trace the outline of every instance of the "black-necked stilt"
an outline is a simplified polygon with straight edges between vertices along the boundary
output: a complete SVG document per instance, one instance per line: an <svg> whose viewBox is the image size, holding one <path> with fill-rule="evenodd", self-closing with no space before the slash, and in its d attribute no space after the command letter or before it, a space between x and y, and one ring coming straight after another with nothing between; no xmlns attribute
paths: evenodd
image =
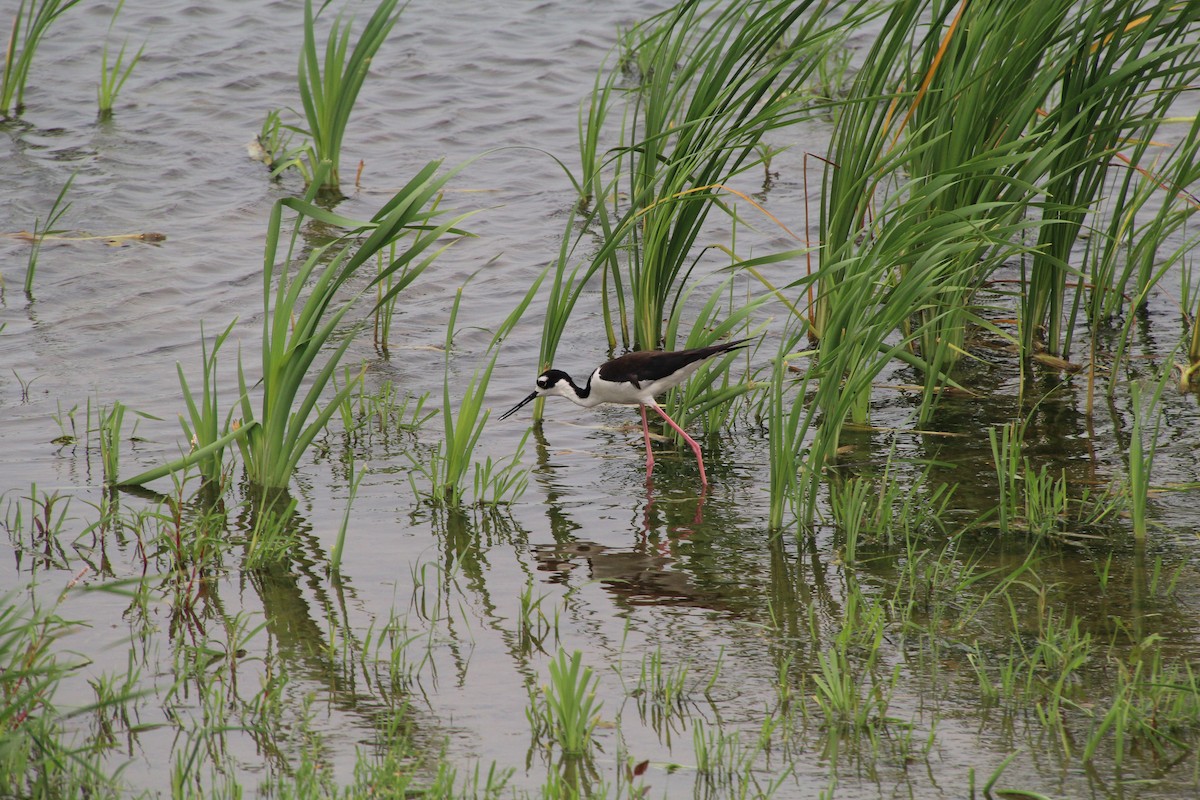
<svg viewBox="0 0 1200 800"><path fill-rule="evenodd" d="M689 445L696 456L703 486L708 484L699 444L676 423L654 399L685 380L698 369L705 360L746 346L747 338L701 348L679 351L641 351L629 353L604 363L593 371L584 387L580 388L566 372L554 369L545 370L537 379L537 389L499 418L506 419L528 403L539 397L562 396L587 409L601 404L636 405L640 407L647 455L647 477L652 473L654 463L646 414L646 406L653 408Z"/></svg>

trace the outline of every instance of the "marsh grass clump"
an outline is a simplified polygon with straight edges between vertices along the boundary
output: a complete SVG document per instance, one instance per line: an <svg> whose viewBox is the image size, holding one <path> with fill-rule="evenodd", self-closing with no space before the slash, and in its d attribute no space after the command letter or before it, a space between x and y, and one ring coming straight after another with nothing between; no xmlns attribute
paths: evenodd
<svg viewBox="0 0 1200 800"><path fill-rule="evenodd" d="M113 722L127 715L127 705L135 695L136 670L132 667L123 680L101 681L96 685L96 700L84 713L92 713L95 726L82 742L68 732L67 709L56 705L56 695L62 682L86 663L82 657L57 651L62 639L76 624L58 615L61 605L89 570L85 568L74 575L49 608L24 605L10 592L0 596L0 700L0 793L17 797L115 796L120 782L103 767L105 751L112 748Z"/></svg>
<svg viewBox="0 0 1200 800"><path fill-rule="evenodd" d="M526 711L536 736L547 735L560 747L564 755L577 757L589 754L594 746L592 735L599 721L599 711L603 704L596 696L597 678L591 668L582 664L583 653L577 650L570 656L561 647L549 666L550 681L542 687L539 696L533 698L533 706Z"/></svg>
<svg viewBox="0 0 1200 800"><path fill-rule="evenodd" d="M885 623L883 606L864 598L858 591L852 591L847 600L845 612L846 623L836 637L831 648L817 654L818 669L812 676L814 691L813 698L820 710L826 726L847 731L863 732L880 729L889 724L888 709L899 678L899 665L889 674L881 661Z"/></svg>
<svg viewBox="0 0 1200 800"><path fill-rule="evenodd" d="M306 0L304 8L304 36L297 73L299 90L307 127L285 126L290 130L307 138L304 144L292 147L280 123L278 112L268 112L258 141L274 175L289 167L296 167L309 185L315 183L322 192L336 194L340 192L340 163L343 140L359 93L367 77L372 60L399 18L398 0L381 0L351 50L350 46L351 24L339 15L331 24L323 51L317 40L316 19L327 3L314 15L312 0ZM329 163L328 170L319 171L319 165Z"/></svg>
<svg viewBox="0 0 1200 800"><path fill-rule="evenodd" d="M67 670L51 653L51 644L66 625L55 617L33 613L19 605L13 595L7 592L0 599L0 693L4 701L0 706L0 787L9 796L30 796L39 785L47 789L56 782L54 764L65 756L59 747L59 739L54 720L58 716L52 704L57 685ZM49 744L48 749L38 745L42 742Z"/></svg>
<svg viewBox="0 0 1200 800"><path fill-rule="evenodd" d="M42 245L47 237L59 234L64 231L53 228L69 210L73 203L64 201L73 182L78 173L72 173L60 190L47 213L44 224L41 218L34 220L34 230L30 239L30 248L24 281L24 292L27 297L32 298L34 280Z"/></svg>
<svg viewBox="0 0 1200 800"><path fill-rule="evenodd" d="M109 59L109 43L107 35L102 51L100 79L97 86L98 115L101 120L111 119L114 104L121 90L144 53L145 42L126 63L125 59L128 42L127 38L122 44L110 66ZM111 16L108 31L110 37L125 0L119 0Z"/></svg>
<svg viewBox="0 0 1200 800"><path fill-rule="evenodd" d="M532 284L523 298L497 328L488 346L490 355L485 366L474 371L470 379L451 389L451 361L463 288L457 289L446 331L442 411L444 437L425 461L409 454L414 468L430 481L431 487L425 494L433 504L454 507L465 505L465 486L467 475L473 470L474 499L477 503L494 506L514 502L527 486L526 471L520 467L520 459L528 436L527 432L511 457L494 460L489 456L481 463L473 461L473 454L491 412L484 407L487 388L500 353L500 344L520 320L546 276L544 271ZM413 487L418 496L423 493Z"/></svg>
<svg viewBox="0 0 1200 800"><path fill-rule="evenodd" d="M65 13L80 2L80 0L20 0L12 19L0 81L0 121L20 114L24 109L24 95L33 61L42 39L54 23Z"/></svg>
<svg viewBox="0 0 1200 800"><path fill-rule="evenodd" d="M332 398L321 404L324 393L333 387L339 363L351 342L353 334L339 333L339 327L360 296L388 276L400 274L377 305L390 301L416 279L449 244L435 248L444 235L465 235L457 226L468 214L437 222L436 197L455 170L437 176L438 162L430 162L369 221L354 220L331 213L312 203L317 187L313 185L304 199L286 198L276 201L268 228L263 271L264 306L261 359L262 376L252 384L239 357L239 420L231 421L232 410L226 414L224 427L217 430L216 395L212 379L217 351L228 330L203 354L205 378L198 401L187 391L193 433L201 432L208 441L179 459L124 481L125 485L140 485L199 463L206 464L206 479L220 474L220 450L235 441L251 484L266 490L285 489L304 452L354 391L362 374L338 387ZM350 232L311 249L293 272L292 263L306 221L318 221ZM407 245L362 289L355 290L352 280L360 268L400 239ZM289 237L284 224L284 209L293 213ZM320 368L313 371L327 345L333 345ZM261 407L256 410L253 396L261 397Z"/></svg>
<svg viewBox="0 0 1200 800"><path fill-rule="evenodd" d="M884 25L838 110L821 193L819 268L789 287L804 290L816 280L816 301L804 311L821 379L812 398L821 420L809 446L809 460L820 466L834 462L844 424L869 425L875 379L898 361L920 373L924 389L916 417L927 424L946 389L971 389L957 382L959 362L972 356L968 331L986 331L1015 345L1024 377L1032 363L1069 370L1075 322L1088 294L1079 259L1081 232L1090 225L1120 240L1131 224L1127 209L1100 202L1114 185L1112 165L1123 164L1137 174L1189 177L1194 144L1181 144L1158 164L1142 166L1154 157L1147 144L1170 116L1169 110L1200 72L1200 8L1193 4L1147 6L1134 1L1083 6L1064 1L1036 8L1000 2L966 4L909 0L889 6ZM1197 208L1168 178L1141 190L1171 208L1142 229L1145 237L1126 251L1142 265ZM1119 270L1108 255L1094 301L1109 308L1136 283L1138 298L1183 256L1176 247L1165 264ZM1000 270L1010 270L1022 266L1003 307L1020 313L1014 330L980 302L980 292ZM1046 523L1061 513L1061 493L1047 488L1037 511ZM1001 502L1001 527L1018 513L1010 490ZM1024 464L1019 458L1004 472L1016 481ZM1094 237L1097 249L1111 248L1102 237Z"/></svg>
<svg viewBox="0 0 1200 800"><path fill-rule="evenodd" d="M811 55L822 48L840 26L851 26L872 13L866 4L852 3L840 20L825 27L818 3L803 2L789 6L740 2L723 7L684 2L644 22L627 34L628 47L617 68L636 62L637 88L630 96L630 106L621 144L609 156L616 177L596 194L609 202L598 202L592 216L604 235L604 243L593 258L587 274L606 271L622 337L628 341L631 316L633 349L654 349L664 344L663 321L671 317L681 297L681 284L690 278L697 262L694 249L711 208L736 216L724 198L731 178L758 165L758 147L766 133L794 122L806 113L796 101L797 92L816 66ZM592 107L607 106L609 84L598 83ZM599 134L590 130L580 141L595 142ZM610 293L605 291L606 319Z"/></svg>

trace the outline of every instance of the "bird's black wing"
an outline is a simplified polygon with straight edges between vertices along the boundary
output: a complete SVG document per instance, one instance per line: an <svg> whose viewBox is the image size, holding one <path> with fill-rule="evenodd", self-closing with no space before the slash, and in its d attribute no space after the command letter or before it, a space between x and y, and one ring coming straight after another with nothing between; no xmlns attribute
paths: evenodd
<svg viewBox="0 0 1200 800"><path fill-rule="evenodd" d="M712 345L707 347L680 351L639 351L627 354L604 364L599 369L600 377L607 381L632 383L640 388L641 384L655 381L679 371L690 364L745 346L746 340L737 340L731 342Z"/></svg>

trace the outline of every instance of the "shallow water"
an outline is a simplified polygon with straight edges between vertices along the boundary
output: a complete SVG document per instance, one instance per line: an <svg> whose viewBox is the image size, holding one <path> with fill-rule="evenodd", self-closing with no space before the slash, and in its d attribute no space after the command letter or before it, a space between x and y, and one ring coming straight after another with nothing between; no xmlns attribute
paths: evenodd
<svg viewBox="0 0 1200 800"><path fill-rule="evenodd" d="M347 781L358 749L377 740L381 712L407 699L417 738L436 752L443 742L465 774L476 763L513 768L519 789L541 786L548 756L530 749L529 691L546 680L547 656L520 640L520 594L529 585L558 623L545 648L579 649L597 673L603 707L597 773L611 784L623 758L649 759L651 796L728 796L733 787L696 773L693 746L695 729L725 729L748 752L783 686L808 698L821 655L844 625L849 585L874 598L892 598L909 552L881 543L845 566L840 535L832 524L773 537L767 529L766 432L748 409L705 446L712 491L699 498L691 453L659 446L653 485L647 486L637 416L625 408L586 412L559 402L529 442L530 487L509 513L451 513L421 505L408 476L441 435L436 419L419 433L329 431L294 480L300 538L294 557L277 569L243 573L229 556L190 617L167 588L139 607L117 594L68 595L59 613L89 622L62 641L91 660L87 675L125 670L130 637L157 696L138 705L145 724L160 723L177 643L235 651L237 620L258 631L244 643L229 696L251 696L269 671L287 671L286 707L294 714L307 702L325 766ZM71 498L58 551L26 531L10 531L11 566L0 572L0 586L51 600L87 564L84 585L140 576L143 565L133 532L88 530L102 496L99 455L85 412L118 401L145 414L121 456L127 474L162 463L182 446L175 417L184 410L174 364L198 374L201 327L209 338L231 322L251 366L260 334L263 236L273 200L301 191L294 175L275 183L245 149L269 109L297 105L294 68L302 21L296 3L128 2L116 30L148 45L109 122L95 122L94 86L111 3L75 9L42 44L22 117L0 128L0 168L9 201L0 208L0 234L31 228L74 172L63 228L96 236L151 232L166 235L162 243L46 242L30 299L20 291L28 244L1 237L0 483L10 510L36 489ZM483 360L490 334L557 251L573 189L546 151L574 164L578 109L618 32L666 4L623 0L600 4L412 0L373 65L346 137L343 175L364 164L361 180L337 210L366 218L430 158L455 164L489 150L455 180L447 205L483 209L467 223L476 238L457 243L402 297L388 357L360 336L345 363L367 363L367 384L440 400L445 329L454 290L468 280L451 368L468 377ZM963 642L1003 658L1008 640L997 632L1015 616L1035 631L1047 608L1072 615L1119 658L1135 639L1158 633L1165 656L1194 664L1198 639L1196 489L1200 419L1194 399L1169 392L1154 474L1153 512L1157 524L1146 552L1128 545L1128 524L1117 521L1084 547L1040 544L1036 581L1008 607L993 606L972 619L943 620L945 638L888 634L876 672L899 674L887 715L901 721L873 745L791 716L794 752L758 753L749 774L784 797L966 797L971 770L979 784L1015 752L1001 785L1065 797L1193 797L1195 753L1173 766L1147 754L1084 768L1061 752L1028 711L983 706ZM934 426L954 437L910 433L912 398L881 389L875 422L903 431L847 435L849 472L878 475L893 451L902 473L924 458L946 463L933 476L960 485L955 506L966 522L995 504L995 476L985 429L1023 412L1011 363L1001 354L975 377L995 399L945 401ZM1080 412L1086 387L1079 378L1057 389L1033 412L1029 451L1080 483L1122 481L1129 422L1127 397L1089 418ZM802 152L823 152L830 125L820 121L780 134L779 176L767 192L752 174L742 179L775 216L802 230ZM506 344L488 393L496 412L530 391L541 331L537 302ZM166 793L165 770L189 739L157 734L135 736L111 758L134 788ZM368 645L394 610L420 636L412 680L398 688L379 678L379 654ZM657 714L634 693L645 654L659 649L665 665L689 665L685 706ZM563 368L583 374L606 355L598 309L581 308L559 351ZM1019 564L1032 546L976 534L952 545L958 571ZM1156 294L1135 342L1139 358L1172 347L1180 331L1171 298ZM279 765L248 734L229 732L226 750L249 790ZM370 469L354 497L341 579L332 581L324 568L348 503L347 460ZM507 457L525 433L525 418L489 423L476 457ZM1113 668L1095 663L1078 700L1083 707L1102 696ZM85 704L93 698L81 674L66 684L57 702ZM195 718L200 675L172 702ZM1158 562L1179 580L1170 594L1148 582ZM233 346L222 364L224 397L235 396ZM796 246L774 230L762 230L762 249ZM771 341L751 358L760 369L775 350ZM138 496L120 495L122 511L143 507ZM1107 562L1112 575L1102 591L1095 575ZM74 424L78 443L54 444ZM912 381L899 369L886 384Z"/></svg>

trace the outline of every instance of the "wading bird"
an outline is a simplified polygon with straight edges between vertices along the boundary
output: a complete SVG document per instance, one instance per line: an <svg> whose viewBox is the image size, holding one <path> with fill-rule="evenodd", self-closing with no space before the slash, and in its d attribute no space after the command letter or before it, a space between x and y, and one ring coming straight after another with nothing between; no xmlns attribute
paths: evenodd
<svg viewBox="0 0 1200 800"><path fill-rule="evenodd" d="M651 475L654 464L646 412L647 406L654 409L690 446L696 457L703 486L708 484L700 445L674 421L657 402L655 398L688 378L708 359L746 346L747 338L701 348L679 351L641 351L629 353L602 364L591 373L585 386L579 387L566 372L550 368L537 377L537 389L499 418L506 419L528 403L539 397L563 396L585 409L604 404L640 406L647 457L647 478Z"/></svg>

